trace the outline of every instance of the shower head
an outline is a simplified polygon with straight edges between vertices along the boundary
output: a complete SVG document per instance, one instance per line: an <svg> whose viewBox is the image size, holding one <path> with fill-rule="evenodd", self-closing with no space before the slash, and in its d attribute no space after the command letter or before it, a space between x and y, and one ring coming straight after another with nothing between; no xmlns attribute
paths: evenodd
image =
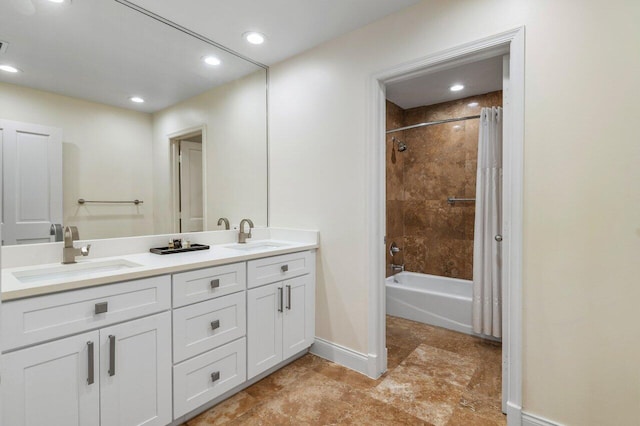
<svg viewBox="0 0 640 426"><path fill-rule="evenodd" d="M397 143L398 147L398 149L397 147L398 152L402 152L406 151L408 147L407 146L405 143L394 137L392 137L392 142Z"/></svg>

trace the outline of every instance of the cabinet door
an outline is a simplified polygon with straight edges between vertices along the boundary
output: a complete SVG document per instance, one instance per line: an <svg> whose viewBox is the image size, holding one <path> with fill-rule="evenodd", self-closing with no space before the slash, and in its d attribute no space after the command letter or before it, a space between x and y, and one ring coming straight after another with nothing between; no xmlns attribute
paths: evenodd
<svg viewBox="0 0 640 426"><path fill-rule="evenodd" d="M283 358L286 359L309 347L313 342L315 331L315 308L314 304L315 290L314 281L310 275L306 275L289 280L283 282L285 295L285 304L283 324Z"/></svg>
<svg viewBox="0 0 640 426"><path fill-rule="evenodd" d="M132 426L136 425L163 426L171 422L172 418L171 383L171 340L170 313L166 312L149 317L127 322L100 330L101 349L100 354L101 426Z"/></svg>
<svg viewBox="0 0 640 426"><path fill-rule="evenodd" d="M1 424L6 425L37 426L41 425L90 426L99 426L100 413L98 361L99 331L94 331L21 350L3 355L2 375L3 387L3 416Z"/></svg>
<svg viewBox="0 0 640 426"><path fill-rule="evenodd" d="M247 310L248 314L247 331L247 358L248 362L247 375L250 379L282 361L282 341L283 291L282 282L269 285L247 291Z"/></svg>

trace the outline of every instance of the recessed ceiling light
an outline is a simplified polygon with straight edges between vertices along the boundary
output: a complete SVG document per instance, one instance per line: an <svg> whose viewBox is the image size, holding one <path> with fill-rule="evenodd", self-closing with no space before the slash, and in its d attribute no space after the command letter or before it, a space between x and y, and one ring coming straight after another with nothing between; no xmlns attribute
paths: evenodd
<svg viewBox="0 0 640 426"><path fill-rule="evenodd" d="M214 56L206 56L201 59L208 65L216 66L221 64L221 60L218 58Z"/></svg>
<svg viewBox="0 0 640 426"><path fill-rule="evenodd" d="M50 2L57 3L63 3L66 1L64 0L49 0Z"/></svg>
<svg viewBox="0 0 640 426"><path fill-rule="evenodd" d="M243 34L243 36L246 40L248 42L255 45L259 45L265 42L265 37L263 34L256 32L247 32Z"/></svg>
<svg viewBox="0 0 640 426"><path fill-rule="evenodd" d="M451 92L452 91L459 91L463 89L464 89L464 85L460 84L455 84L450 87Z"/></svg>
<svg viewBox="0 0 640 426"><path fill-rule="evenodd" d="M134 96L130 98L130 102L131 101L135 103L143 103L145 102L143 98L136 96Z"/></svg>
<svg viewBox="0 0 640 426"><path fill-rule="evenodd" d="M9 65L0 65L0 70L10 73L16 73L20 71L19 69Z"/></svg>
<svg viewBox="0 0 640 426"><path fill-rule="evenodd" d="M477 107L479 105L478 102L472 102L467 105L470 107Z"/></svg>

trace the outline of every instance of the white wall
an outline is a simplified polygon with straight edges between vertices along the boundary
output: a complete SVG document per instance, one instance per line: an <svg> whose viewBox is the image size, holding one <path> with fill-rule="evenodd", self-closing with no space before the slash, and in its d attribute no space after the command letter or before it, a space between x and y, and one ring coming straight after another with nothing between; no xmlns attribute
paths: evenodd
<svg viewBox="0 0 640 426"><path fill-rule="evenodd" d="M0 118L63 128L63 224L78 226L81 238L86 239L140 235L153 233L153 213L151 159L151 115L0 82ZM77 198L92 200L127 200L140 199L144 201L144 205L77 205Z"/></svg>
<svg viewBox="0 0 640 426"><path fill-rule="evenodd" d="M526 24L526 86L524 278L524 410L556 421L574 425L640 424L637 405L640 400L640 323L637 318L640 289L640 149L635 123L638 117L640 55L638 50L640 3L634 1L480 0L457 1L427 0L270 68L270 179L271 225L319 229L322 241L318 269L317 336L364 353L367 347L367 271L364 197L367 95L368 77L376 71Z"/></svg>
<svg viewBox="0 0 640 426"><path fill-rule="evenodd" d="M205 124L206 136L203 145L206 166L207 230L216 230L218 218L226 217L234 224L238 224L242 218L251 218L257 226L267 226L267 171L265 70L259 70L247 76L211 90L153 114L155 196L157 208L155 212L156 233L171 232L171 210L165 206L171 206L170 143L168 135Z"/></svg>

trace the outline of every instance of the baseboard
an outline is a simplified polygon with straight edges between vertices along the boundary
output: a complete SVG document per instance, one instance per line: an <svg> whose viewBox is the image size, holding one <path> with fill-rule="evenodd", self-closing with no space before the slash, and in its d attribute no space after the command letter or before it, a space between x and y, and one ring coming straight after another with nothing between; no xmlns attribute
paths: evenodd
<svg viewBox="0 0 640 426"><path fill-rule="evenodd" d="M532 414L526 413L522 413L522 426L561 426L561 424L557 423L541 417Z"/></svg>
<svg viewBox="0 0 640 426"><path fill-rule="evenodd" d="M320 338L316 337L313 344L310 349L310 352L320 357L336 363L365 375L369 375L370 366L368 357L366 355L345 347Z"/></svg>

